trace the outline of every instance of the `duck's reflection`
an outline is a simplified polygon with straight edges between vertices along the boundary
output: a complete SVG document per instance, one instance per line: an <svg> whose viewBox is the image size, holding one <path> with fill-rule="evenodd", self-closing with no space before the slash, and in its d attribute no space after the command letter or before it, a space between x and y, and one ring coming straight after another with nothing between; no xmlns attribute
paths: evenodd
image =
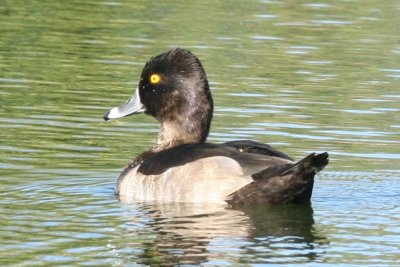
<svg viewBox="0 0 400 267"><path fill-rule="evenodd" d="M248 232L247 239L252 242L251 246L246 248L247 253L253 253L259 261L266 263L304 263L312 261L322 254L322 245L326 242L324 238L315 231L314 227L313 210L310 204L304 204L302 205L286 205L269 207L261 206L247 207L241 210L249 217L252 227Z"/></svg>
<svg viewBox="0 0 400 267"><path fill-rule="evenodd" d="M323 242L321 238L317 236L313 229L314 219L311 205L291 205L268 207L257 206L232 209L223 205L203 204L184 204L180 203L162 204L148 204L135 204L140 211L147 216L145 231L150 232L155 237L149 242L142 244L142 251L138 258L139 263L150 265L158 264L167 265L195 264L206 263L217 265L239 261L245 263L255 262L296 263L313 261L322 250L314 248Z"/></svg>

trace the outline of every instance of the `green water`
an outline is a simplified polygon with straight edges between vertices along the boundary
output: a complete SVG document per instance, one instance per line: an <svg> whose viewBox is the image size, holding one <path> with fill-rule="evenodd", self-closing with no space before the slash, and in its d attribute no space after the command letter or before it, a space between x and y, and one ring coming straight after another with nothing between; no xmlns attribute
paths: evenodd
<svg viewBox="0 0 400 267"><path fill-rule="evenodd" d="M396 1L197 1L14 1L2 0L0 4L0 243L0 266L81 266L188 265L252 265L269 263L290 266L356 265L397 266L400 261L400 199L400 116L400 27L400 3ZM153 145L159 125L151 118L143 115L103 123L103 112L128 99L136 86L143 65L150 57L177 46L189 49L201 59L209 78L215 103L215 110L209 142L220 142L238 139L252 139L268 143L298 159L311 151L328 151L331 156L330 166L317 177L311 206L260 207L240 211L218 206L209 206L119 202L114 196L113 187L120 170L133 156Z"/></svg>

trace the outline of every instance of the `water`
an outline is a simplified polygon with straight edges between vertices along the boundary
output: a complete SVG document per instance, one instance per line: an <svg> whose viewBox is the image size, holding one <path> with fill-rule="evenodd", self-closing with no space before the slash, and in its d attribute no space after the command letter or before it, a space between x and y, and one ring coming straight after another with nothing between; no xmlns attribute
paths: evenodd
<svg viewBox="0 0 400 267"><path fill-rule="evenodd" d="M37 1L21 2L2 0L0 4L0 231L0 266L124 266L147 265L245 265L282 264L286 266L398 266L400 262L400 217L399 120L400 50L398 32L400 4L396 1L276 1L204 1L200 2L84 1ZM101 118L105 111L127 99L133 91L145 61L168 48L178 46L188 48L200 57L210 80L216 108L209 142L220 142L238 139L253 139L268 143L298 159L312 151L330 151L331 164L317 177L311 206L254 207L242 211L216 205L133 203L118 200L113 193L113 187L120 170L135 155L152 145L157 132L157 123L143 115L105 123Z"/></svg>

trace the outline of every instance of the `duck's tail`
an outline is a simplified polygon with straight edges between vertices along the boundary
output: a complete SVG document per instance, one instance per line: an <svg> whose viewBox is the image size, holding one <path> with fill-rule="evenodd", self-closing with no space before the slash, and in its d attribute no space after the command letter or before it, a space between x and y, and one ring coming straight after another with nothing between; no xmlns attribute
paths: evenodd
<svg viewBox="0 0 400 267"><path fill-rule="evenodd" d="M280 165L268 168L258 173L253 175L254 181L243 187L230 195L226 201L233 206L238 205L242 205L258 203L269 204L294 203L306 203L310 202L313 188L315 174L322 170L329 163L328 154L327 152L319 154L313 153L301 160L293 164Z"/></svg>

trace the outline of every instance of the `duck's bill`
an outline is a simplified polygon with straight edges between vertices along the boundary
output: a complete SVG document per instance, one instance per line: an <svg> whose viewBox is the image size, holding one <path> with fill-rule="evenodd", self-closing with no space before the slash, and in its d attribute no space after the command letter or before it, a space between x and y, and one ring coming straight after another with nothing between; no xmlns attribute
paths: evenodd
<svg viewBox="0 0 400 267"><path fill-rule="evenodd" d="M107 122L107 120L119 118L135 114L142 113L146 110L145 109L140 99L139 90L137 89L134 95L125 103L117 107L112 108L112 109L105 113L104 118Z"/></svg>

